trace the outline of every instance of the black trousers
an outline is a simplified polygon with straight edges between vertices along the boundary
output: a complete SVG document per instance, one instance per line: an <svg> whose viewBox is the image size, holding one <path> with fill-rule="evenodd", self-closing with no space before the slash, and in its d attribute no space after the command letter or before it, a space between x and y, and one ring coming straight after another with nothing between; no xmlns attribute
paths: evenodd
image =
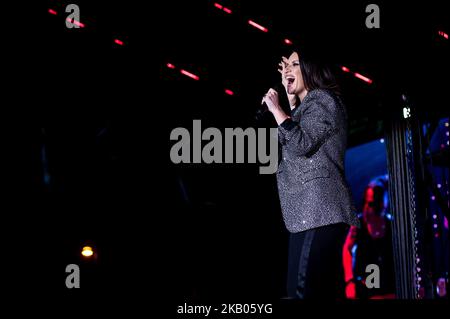
<svg viewBox="0 0 450 319"><path fill-rule="evenodd" d="M297 299L316 299L341 300L345 298L345 285L342 261L342 250L346 235L349 229L349 225L342 223L325 226L297 233L290 234L289 245L289 252L287 282L287 294L288 298Z"/></svg>

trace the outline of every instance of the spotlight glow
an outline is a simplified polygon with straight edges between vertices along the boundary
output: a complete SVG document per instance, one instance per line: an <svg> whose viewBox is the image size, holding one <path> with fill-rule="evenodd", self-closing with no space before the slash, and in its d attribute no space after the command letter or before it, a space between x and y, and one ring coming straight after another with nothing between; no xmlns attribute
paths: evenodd
<svg viewBox="0 0 450 319"><path fill-rule="evenodd" d="M355 72L354 74L355 76L356 77L368 83L369 84L371 84L373 81L371 79L360 74Z"/></svg>
<svg viewBox="0 0 450 319"><path fill-rule="evenodd" d="M214 3L214 6L219 9L224 11L225 13L230 14L232 13L232 10L228 8L227 8L222 5L218 3Z"/></svg>
<svg viewBox="0 0 450 319"><path fill-rule="evenodd" d="M268 29L257 23L251 20L248 20L248 23L252 26L264 32L268 32Z"/></svg>
<svg viewBox="0 0 450 319"><path fill-rule="evenodd" d="M200 78L196 75L192 73L182 69L180 71L182 74L187 76L195 80L199 80Z"/></svg>
<svg viewBox="0 0 450 319"><path fill-rule="evenodd" d="M82 250L81 254L85 257L89 257L93 256L94 253L92 247L88 246L86 246L82 248Z"/></svg>
<svg viewBox="0 0 450 319"><path fill-rule="evenodd" d="M68 18L66 18L66 22L67 21L74 24L75 25L79 26L80 28L84 28L85 26L86 25L76 20Z"/></svg>
<svg viewBox="0 0 450 319"><path fill-rule="evenodd" d="M449 38L448 34L442 31L438 31L438 34L448 40L448 36Z"/></svg>

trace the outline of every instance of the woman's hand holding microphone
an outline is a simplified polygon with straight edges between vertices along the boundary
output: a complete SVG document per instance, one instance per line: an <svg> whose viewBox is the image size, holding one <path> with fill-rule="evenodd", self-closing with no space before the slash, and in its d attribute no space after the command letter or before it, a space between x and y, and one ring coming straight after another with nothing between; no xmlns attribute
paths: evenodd
<svg viewBox="0 0 450 319"><path fill-rule="evenodd" d="M261 104L266 103L268 110L273 114L276 121L279 126L284 121L289 117L283 110L280 105L279 100L278 92L272 88L270 88L263 98ZM284 61L279 63L281 69L277 69L281 74L283 87L287 90L287 81L284 77L285 65L287 59L283 57ZM295 95L288 95L289 101L292 106L292 100L296 99Z"/></svg>

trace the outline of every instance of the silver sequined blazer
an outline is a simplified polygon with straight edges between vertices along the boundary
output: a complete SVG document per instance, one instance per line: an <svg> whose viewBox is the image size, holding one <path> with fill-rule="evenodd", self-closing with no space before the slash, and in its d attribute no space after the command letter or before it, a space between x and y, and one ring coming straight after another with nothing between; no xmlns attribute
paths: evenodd
<svg viewBox="0 0 450 319"><path fill-rule="evenodd" d="M289 232L295 233L318 227L342 222L351 225L359 226L359 224L350 191L345 179L344 168L344 158L347 140L347 117L345 107L339 98L327 90L317 89L308 92L300 105L293 110L291 116L292 120L287 120L279 126L278 134L282 154L277 172L277 181L282 212L285 225Z"/></svg>

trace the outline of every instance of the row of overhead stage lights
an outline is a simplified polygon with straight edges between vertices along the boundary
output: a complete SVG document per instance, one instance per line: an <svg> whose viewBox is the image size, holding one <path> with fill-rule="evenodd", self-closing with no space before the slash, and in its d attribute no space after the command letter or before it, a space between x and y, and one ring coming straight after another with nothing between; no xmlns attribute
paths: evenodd
<svg viewBox="0 0 450 319"><path fill-rule="evenodd" d="M348 68L344 66L341 66L341 71L352 74L357 78L367 83L368 84L372 84L373 80L357 72L353 72ZM250 19L246 22L251 26L262 32L266 33L270 32L268 28ZM200 80L199 76L191 72L189 72L183 69L179 69L180 73L194 80ZM226 7L219 3L215 2L214 7L228 14L232 14L233 12L231 9ZM291 45L294 43L290 39L284 38L283 42L287 45ZM170 69L176 70L175 65L169 62L165 65ZM234 95L233 91L229 89L224 89L224 92L229 95Z"/></svg>
<svg viewBox="0 0 450 319"><path fill-rule="evenodd" d="M355 77L369 84L373 84L373 80L357 72L353 72L348 68L344 66L340 67L343 72L352 74ZM269 29L258 23L250 19L247 22L249 25L263 32L268 33ZM233 12L231 9L226 7L219 3L215 2L214 7L228 14L232 14ZM192 73L186 71L180 68L181 73L195 80L200 80L200 77ZM442 31L438 31L438 34L448 40L448 34ZM289 38L285 38L283 42L287 45L292 45L293 43ZM225 93L229 95L235 94L229 89L224 89ZM174 65L170 63L167 63L167 67L171 69L175 69Z"/></svg>
<svg viewBox="0 0 450 319"><path fill-rule="evenodd" d="M357 72L353 72L348 68L344 66L340 67L343 72L351 74L358 79L363 81L368 84L372 84L373 80ZM261 32L268 33L269 29L254 21L250 19L247 21L248 25L249 25L261 31ZM180 68L179 71L182 74L194 80L200 80L200 77L192 72L188 71L184 69ZM86 24L69 17L65 19L67 22L72 24L78 28L85 28ZM230 8L226 7L219 3L215 2L214 1L213 6L227 14L232 14L233 12ZM125 45L124 41L116 38L114 38L113 43L119 46L123 46ZM448 34L442 31L438 31L438 35L448 40ZM290 39L286 38L282 41L287 45L292 45L293 43ZM57 11L53 9L48 9L48 13L52 15L58 15ZM165 65L170 69L176 69L175 65L169 62ZM223 91L229 95L234 95L233 91L227 88Z"/></svg>
<svg viewBox="0 0 450 319"><path fill-rule="evenodd" d="M73 28L85 28L86 26L86 24L74 19L69 16L65 20L67 24L73 25ZM122 46L124 46L124 42L122 40L115 38L113 42L117 45ZM58 14L59 13L55 10L50 8L49 10L48 8L48 13L52 15L57 16ZM66 14L68 13L64 13L62 14Z"/></svg>

